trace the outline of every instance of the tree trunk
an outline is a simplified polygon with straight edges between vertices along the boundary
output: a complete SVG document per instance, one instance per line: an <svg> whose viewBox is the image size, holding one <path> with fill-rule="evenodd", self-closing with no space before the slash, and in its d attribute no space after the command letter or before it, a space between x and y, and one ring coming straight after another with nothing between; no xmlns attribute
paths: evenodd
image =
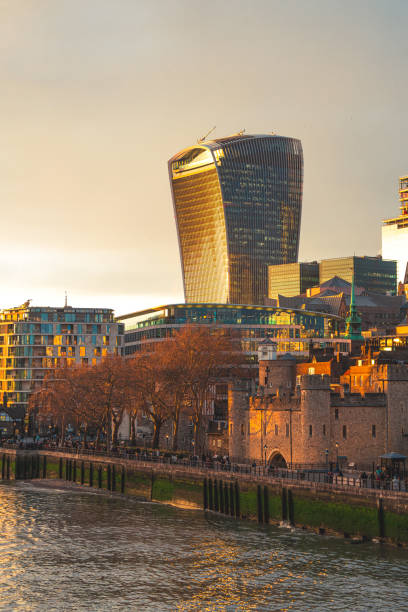
<svg viewBox="0 0 408 612"><path fill-rule="evenodd" d="M156 449L159 447L160 431L161 429L162 421L153 421L154 425L154 427L153 448Z"/></svg>
<svg viewBox="0 0 408 612"><path fill-rule="evenodd" d="M136 416L131 416L131 441L133 446L137 445L136 444Z"/></svg>
<svg viewBox="0 0 408 612"><path fill-rule="evenodd" d="M113 447L117 447L118 443L118 435L120 423L120 420L118 420L114 418L113 421L113 422L112 443Z"/></svg>
<svg viewBox="0 0 408 612"><path fill-rule="evenodd" d="M173 431L172 450L177 452L178 448L178 436L179 428L180 414L180 410L181 409L177 408L174 414L173 423Z"/></svg>

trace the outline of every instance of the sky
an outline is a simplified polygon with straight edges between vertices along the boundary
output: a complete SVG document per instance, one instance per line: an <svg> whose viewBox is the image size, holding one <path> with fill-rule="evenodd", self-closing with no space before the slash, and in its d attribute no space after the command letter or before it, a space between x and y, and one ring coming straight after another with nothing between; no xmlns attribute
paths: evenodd
<svg viewBox="0 0 408 612"><path fill-rule="evenodd" d="M381 249L381 220L398 214L398 177L408 173L407 80L406 76L408 3L404 0L148 0L0 0L0 147L1 263L0 307L11 307L32 298L32 305L62 306L66 290L70 306L113 307L118 315L161 304L183 301L180 261L167 168L168 159L216 126L214 137L225 136L245 128L247 133L272 132L301 139L304 153L304 191L299 260L353 255L377 255Z"/></svg>

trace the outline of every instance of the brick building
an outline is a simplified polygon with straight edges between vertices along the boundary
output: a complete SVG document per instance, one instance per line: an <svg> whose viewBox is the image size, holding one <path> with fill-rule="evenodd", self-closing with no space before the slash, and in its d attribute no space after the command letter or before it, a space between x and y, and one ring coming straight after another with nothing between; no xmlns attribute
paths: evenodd
<svg viewBox="0 0 408 612"><path fill-rule="evenodd" d="M371 361L368 366L362 363L352 367L340 376L340 382L333 383L330 375L315 373L315 365L310 362L308 373L304 373L304 363L298 375L296 361L292 359L276 359L276 347L272 341L266 339L259 347L259 386L255 394L240 383L229 388L229 455L235 459L252 459L276 465L308 465L321 466L340 463L354 463L362 469L368 469L383 453L392 452L408 454L408 367L403 364L391 364L379 365Z"/></svg>

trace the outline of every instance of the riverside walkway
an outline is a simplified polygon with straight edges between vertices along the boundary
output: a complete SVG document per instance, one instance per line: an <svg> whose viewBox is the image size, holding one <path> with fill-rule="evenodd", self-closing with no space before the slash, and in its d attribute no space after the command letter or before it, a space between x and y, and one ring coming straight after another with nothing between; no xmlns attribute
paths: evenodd
<svg viewBox="0 0 408 612"><path fill-rule="evenodd" d="M98 451L80 448L64 447L51 449L47 448L35 448L22 449L14 445L5 445L0 448L0 452L21 453L37 453L41 455L53 456L57 458L71 458L81 461L119 465L131 470L141 470L153 473L158 472L164 472L175 476L179 474L206 477L215 477L231 480L250 481L265 484L280 484L285 487L292 485L303 488L315 488L320 490L346 492L371 497L400 497L408 502L408 479L377 479L370 473L367 478L362 478L358 475L332 475L322 470L274 468L262 465L253 465L234 463L222 463L216 460L209 460L203 461L192 458L179 458L154 454L146 455L142 453L128 453L124 448L114 452Z"/></svg>

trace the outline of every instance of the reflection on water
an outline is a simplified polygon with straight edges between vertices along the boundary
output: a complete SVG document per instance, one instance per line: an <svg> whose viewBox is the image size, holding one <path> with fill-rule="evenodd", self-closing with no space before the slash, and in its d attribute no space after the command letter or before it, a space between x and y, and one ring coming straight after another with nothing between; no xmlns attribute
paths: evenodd
<svg viewBox="0 0 408 612"><path fill-rule="evenodd" d="M370 544L354 545L339 539L276 528L264 528L190 510L180 510L172 507L128 501L91 494L41 489L22 483L0 486L0 610L25 611L94 611L98 610L175 611L276 611L280 610L317 611L339 610L356 611L381 610L406 611L408 606L408 551Z"/></svg>

